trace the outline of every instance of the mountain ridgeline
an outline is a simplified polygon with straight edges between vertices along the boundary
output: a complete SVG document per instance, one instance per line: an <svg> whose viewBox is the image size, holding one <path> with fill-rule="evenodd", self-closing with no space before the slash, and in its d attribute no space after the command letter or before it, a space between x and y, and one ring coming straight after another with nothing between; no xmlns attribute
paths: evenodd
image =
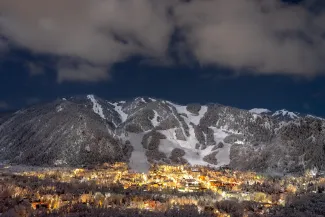
<svg viewBox="0 0 325 217"><path fill-rule="evenodd" d="M202 165L216 167L227 165L232 168L242 170L253 170L258 172L287 173L297 173L316 168L325 171L325 120L309 115L302 115L284 110L274 112L264 109L253 109L249 111L217 104L200 105L194 104L183 106L168 101L149 98L137 98L130 101L110 102L92 95L64 99L60 99L48 104L34 106L9 115L0 116L0 160L12 163L43 166L75 166L92 165L120 161L128 162L131 168L136 171L145 172L152 163Z"/></svg>

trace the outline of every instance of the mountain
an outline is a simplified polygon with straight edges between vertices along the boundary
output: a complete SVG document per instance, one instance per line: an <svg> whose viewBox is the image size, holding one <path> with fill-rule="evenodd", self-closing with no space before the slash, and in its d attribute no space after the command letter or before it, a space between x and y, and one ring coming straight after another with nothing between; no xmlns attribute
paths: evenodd
<svg viewBox="0 0 325 217"><path fill-rule="evenodd" d="M202 165L217 167L227 165L235 169L264 172L287 173L301 172L309 168L325 169L325 123L324 119L308 115L304 115L284 110L273 112L266 109L253 109L249 111L218 104L199 105L201 104L179 105L168 101L141 97L128 101L110 102L92 95L60 99L48 104L34 106L0 118L0 160L22 164L54 166L78 166L119 161L128 162L132 169L138 171L146 171L151 163L183 164Z"/></svg>

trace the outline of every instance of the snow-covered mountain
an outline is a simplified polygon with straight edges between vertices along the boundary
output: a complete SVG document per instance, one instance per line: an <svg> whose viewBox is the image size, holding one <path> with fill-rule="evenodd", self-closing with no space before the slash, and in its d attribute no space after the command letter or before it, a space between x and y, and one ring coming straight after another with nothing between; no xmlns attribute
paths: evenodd
<svg viewBox="0 0 325 217"><path fill-rule="evenodd" d="M325 169L325 141L324 120L310 115L306 116L284 110L274 112L264 109L243 110L218 104L198 105L200 104L178 105L169 101L140 97L130 101L110 102L99 98L93 95L59 99L54 102L25 109L4 117L0 117L0 159L22 164L43 165L68 165L77 166L107 162L122 161L128 162L131 168L137 171L146 171L151 163L165 163L169 164L188 163L194 165L206 165L217 167L228 165L236 169L279 172L298 172L308 168L314 168Z"/></svg>
<svg viewBox="0 0 325 217"><path fill-rule="evenodd" d="M250 113L257 114L266 114L278 119L283 120L292 120L296 119L300 117L304 117L300 113L294 112L289 111L285 109L283 109L273 112L267 109L259 108L255 108L248 111L252 112Z"/></svg>

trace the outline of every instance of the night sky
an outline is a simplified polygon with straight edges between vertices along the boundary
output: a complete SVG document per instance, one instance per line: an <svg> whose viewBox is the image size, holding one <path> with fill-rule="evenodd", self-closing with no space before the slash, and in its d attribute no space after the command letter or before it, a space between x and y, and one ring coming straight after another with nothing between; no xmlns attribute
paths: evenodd
<svg viewBox="0 0 325 217"><path fill-rule="evenodd" d="M286 109L325 117L325 68L317 68L317 73L310 73L306 67L306 72L292 73L280 72L272 73L272 68L266 73L261 73L242 67L238 68L228 64L204 64L194 55L190 52L185 53L187 61L183 62L178 55L174 56L173 51L181 37L175 32L168 46L168 55L173 60L171 64L162 64L158 61L148 63L148 55L128 54L126 58L110 63L105 67L107 78L92 80L82 79L68 79L58 80L58 62L65 58L72 58L52 52L39 52L24 44L19 43L8 35L2 34L0 29L0 35L7 44L4 52L0 53L0 111L15 110L35 104L47 102L59 98L90 93L109 100L129 99L140 96L145 96L164 99L183 104L190 103L218 103L245 109L258 108L267 108L271 110ZM289 4L302 5L303 1L285 1ZM315 10L320 8L313 5L310 10Z"/></svg>

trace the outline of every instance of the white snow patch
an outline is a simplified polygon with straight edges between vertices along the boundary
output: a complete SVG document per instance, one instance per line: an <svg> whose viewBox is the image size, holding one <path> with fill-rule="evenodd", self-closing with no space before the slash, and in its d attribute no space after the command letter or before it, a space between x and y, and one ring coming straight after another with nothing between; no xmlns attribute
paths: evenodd
<svg viewBox="0 0 325 217"><path fill-rule="evenodd" d="M194 133L194 129L190 129L190 137L188 137L187 141L178 140L175 136L175 129L171 129L162 131L158 131L161 133L165 135L167 139L164 139L160 140L159 151L163 152L164 153L168 156L170 155L172 150L176 148L179 148L184 150L186 155L182 157L187 160L190 164L195 165L208 165L208 163L204 162L202 159L203 157L199 155L202 150L196 150L195 147L196 143L198 143L197 139L195 137Z"/></svg>
<svg viewBox="0 0 325 217"><path fill-rule="evenodd" d="M216 154L216 158L218 163L217 167L220 167L225 165L229 165L230 161L230 153L231 145L226 143L224 143L224 147L220 149L218 149L218 153Z"/></svg>
<svg viewBox="0 0 325 217"><path fill-rule="evenodd" d="M203 118L208 109L208 107L206 106L201 106L201 110L199 111L199 115L196 116L192 115L191 120L191 122L197 125L198 125L201 119L202 118Z"/></svg>
<svg viewBox="0 0 325 217"><path fill-rule="evenodd" d="M298 115L293 112L288 111L288 110L283 109L278 111L277 111L271 116L288 116L292 119L294 119L298 118Z"/></svg>
<svg viewBox="0 0 325 217"><path fill-rule="evenodd" d="M148 103L142 98L140 98L140 101L144 103Z"/></svg>
<svg viewBox="0 0 325 217"><path fill-rule="evenodd" d="M151 121L153 126L155 127L159 125L159 123L157 119L159 116L157 112L158 111L153 110L154 114L154 117Z"/></svg>
<svg viewBox="0 0 325 217"><path fill-rule="evenodd" d="M223 165L229 164L230 160L230 144L225 144L223 148L217 150L219 151L216 156L218 160L218 165L213 165L206 162L203 159L206 155L211 154L214 146L209 146L203 150L198 150L194 148L198 142L195 136L193 127L189 126L190 128L190 135L186 141L178 140L175 136L175 129L160 131L159 132L165 135L168 138L160 140L159 151L163 152L169 157L172 151L172 150L176 148L180 148L185 151L185 155L182 157L185 159L192 165L199 165L206 166L219 167ZM218 143L224 140L225 137L229 134L222 130L214 128L214 132L215 140Z"/></svg>
<svg viewBox="0 0 325 217"><path fill-rule="evenodd" d="M111 104L115 107L115 111L118 112L119 115L123 123L124 122L127 120L128 116L128 114L127 114L122 110L122 106L119 106L119 103L109 103Z"/></svg>
<svg viewBox="0 0 325 217"><path fill-rule="evenodd" d="M136 172L145 173L146 173L149 171L150 165L145 154L145 150L142 145L142 140L145 133L138 134L132 133L128 133L128 137L127 135L124 139L125 141L128 140L130 141L132 146L133 146L133 151L131 155L129 165L132 170Z"/></svg>
<svg viewBox="0 0 325 217"><path fill-rule="evenodd" d="M198 150L188 147L183 147L185 146L183 142L183 145L182 142L174 139L162 139L161 141L160 139L159 151L160 151L164 153L169 157L173 149L178 148L180 148L185 151L185 155L182 157L185 159L192 165L199 165L206 166L210 165L210 164L202 160L205 155L203 155L203 151L210 152L210 154L213 147L211 146L208 147L204 150Z"/></svg>
<svg viewBox="0 0 325 217"><path fill-rule="evenodd" d="M88 152L92 151L90 149L90 146L88 144L85 148L86 151Z"/></svg>
<svg viewBox="0 0 325 217"><path fill-rule="evenodd" d="M97 101L94 96L95 95L88 95L87 97L93 104L93 111L97 114L103 119L106 119L104 115L102 107Z"/></svg>
<svg viewBox="0 0 325 217"><path fill-rule="evenodd" d="M318 170L315 166L314 168L310 170L310 173L312 176L316 176L318 172Z"/></svg>
<svg viewBox="0 0 325 217"><path fill-rule="evenodd" d="M61 112L63 109L61 105L57 107L56 110L57 112Z"/></svg>
<svg viewBox="0 0 325 217"><path fill-rule="evenodd" d="M187 115L187 119L194 124L197 125L201 122L200 121L204 116L208 109L208 107L206 106L201 106L201 108L198 115L192 113L187 110L187 106L178 105L170 102L167 102L170 104L174 106L179 114L183 114L182 113ZM184 118L186 118L185 116Z"/></svg>
<svg viewBox="0 0 325 217"><path fill-rule="evenodd" d="M68 100L66 98L62 98L63 102L64 101Z"/></svg>
<svg viewBox="0 0 325 217"><path fill-rule="evenodd" d="M153 102L156 102L157 100L152 98L148 98Z"/></svg>
<svg viewBox="0 0 325 217"><path fill-rule="evenodd" d="M54 163L54 165L59 166L60 165L64 165L68 163L64 160L56 160Z"/></svg>
<svg viewBox="0 0 325 217"><path fill-rule="evenodd" d="M267 129L271 129L271 126L269 122L265 122L264 125L265 128Z"/></svg>
<svg viewBox="0 0 325 217"><path fill-rule="evenodd" d="M321 120L325 120L324 118L319 117L312 115L308 114L307 117Z"/></svg>
<svg viewBox="0 0 325 217"><path fill-rule="evenodd" d="M260 114L272 112L270 110L262 108L255 108L248 111L255 114Z"/></svg>
<svg viewBox="0 0 325 217"><path fill-rule="evenodd" d="M252 116L253 116L253 120L256 121L257 118L262 116L258 115L260 114L253 113Z"/></svg>
<svg viewBox="0 0 325 217"><path fill-rule="evenodd" d="M223 142L223 139L230 134L236 134L240 133L230 130L229 130L227 126L223 129L219 129L214 127L210 127L214 132L214 139L217 143L222 142L224 143L224 148L217 149L218 153L216 157L218 161L218 165L212 165L202 160L207 155L212 153L213 146L209 146L204 150L197 150L195 147L197 143L199 143L195 136L194 127L189 123L191 122L194 124L199 124L200 120L204 115L207 111L207 106L202 106L199 115L195 115L186 110L186 106L182 106L167 102L175 107L178 113L182 113L187 114L188 118L184 117L184 121L185 121L189 128L189 132L190 136L187 137L186 141L178 140L175 135L175 129L159 131L167 137L167 139L162 140L159 146L159 150L164 153L168 156L174 148L180 148L185 151L185 155L183 158L187 160L191 165L201 165L205 166L209 165L213 167L219 167L230 163L230 151L231 145Z"/></svg>
<svg viewBox="0 0 325 217"><path fill-rule="evenodd" d="M217 145L219 142L223 142L224 145L223 148L221 148L217 149L218 153L216 154L216 158L218 162L218 164L216 167L227 165L230 163L230 152L231 144L225 143L224 140L229 134L229 133L221 129L214 128L210 128L214 130L214 138Z"/></svg>
<svg viewBox="0 0 325 217"><path fill-rule="evenodd" d="M217 144L220 142L223 142L224 138L225 138L230 134L224 130L213 127L209 127L214 131L214 138Z"/></svg>
<svg viewBox="0 0 325 217"><path fill-rule="evenodd" d="M188 123L189 129L189 137L187 137L188 145L191 149L195 150L196 144L197 143L198 143L197 139L195 135L195 131L193 126L189 124ZM185 133L184 135L186 135ZM186 145L185 143L184 145Z"/></svg>

